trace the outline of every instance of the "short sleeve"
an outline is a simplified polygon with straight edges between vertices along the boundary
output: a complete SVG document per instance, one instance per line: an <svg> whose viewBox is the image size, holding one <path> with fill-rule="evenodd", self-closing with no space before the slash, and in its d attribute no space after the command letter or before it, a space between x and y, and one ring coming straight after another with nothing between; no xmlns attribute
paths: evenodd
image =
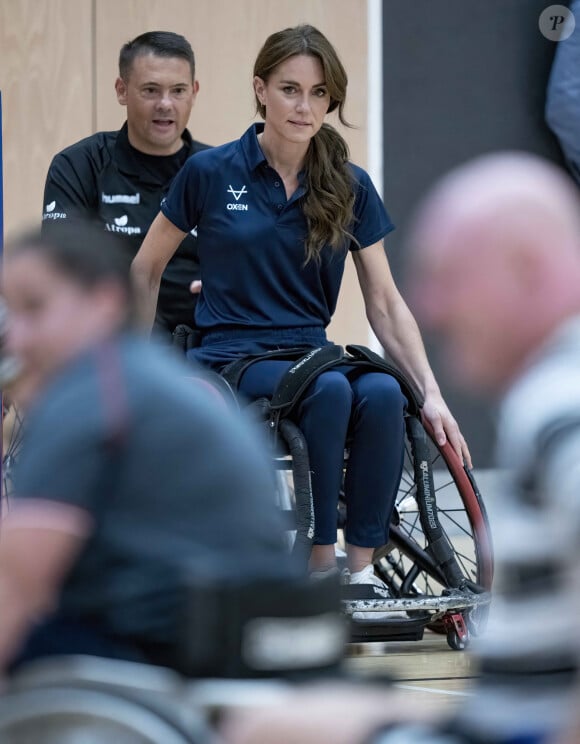
<svg viewBox="0 0 580 744"><path fill-rule="evenodd" d="M42 230L45 234L55 225L63 221L90 220L96 217L99 198L94 177L85 153L80 150L74 163L69 154L64 152L55 156L50 166L45 183L42 222Z"/></svg>
<svg viewBox="0 0 580 744"><path fill-rule="evenodd" d="M578 73L580 62L580 30L578 26L580 2L576 0L571 5L571 14L577 18L576 25L570 37L557 44L546 93L545 117L548 125L558 139L571 171L577 182L580 182L580 138L578 128L580 116L580 80Z"/></svg>
<svg viewBox="0 0 580 744"><path fill-rule="evenodd" d="M106 479L111 476L110 449L105 446L98 409L90 410L99 402L82 394L86 387L74 385L67 390L53 391L50 399L41 404L37 410L33 410L26 421L21 453L14 470L14 499L32 498L60 502L76 506L94 514L102 495L107 489Z"/></svg>
<svg viewBox="0 0 580 744"><path fill-rule="evenodd" d="M352 232L358 244L353 243L350 250L356 250L367 247L376 243L392 231L395 227L368 173L357 166L352 166L356 182L356 191L354 209L354 222Z"/></svg>
<svg viewBox="0 0 580 744"><path fill-rule="evenodd" d="M205 191L202 175L197 163L196 154L188 159L173 181L167 195L161 202L161 211L167 219L184 232L189 232L198 225L199 217L202 207L202 202Z"/></svg>

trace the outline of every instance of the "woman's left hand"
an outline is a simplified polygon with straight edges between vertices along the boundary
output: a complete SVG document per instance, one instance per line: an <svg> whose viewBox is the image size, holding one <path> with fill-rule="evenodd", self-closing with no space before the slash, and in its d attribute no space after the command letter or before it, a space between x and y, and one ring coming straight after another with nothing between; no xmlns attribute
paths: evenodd
<svg viewBox="0 0 580 744"><path fill-rule="evenodd" d="M424 418L428 420L432 427L437 442L441 447L448 441L462 462L464 462L470 468L473 466L469 449L456 421L440 394L436 393L426 394L424 405L422 411Z"/></svg>

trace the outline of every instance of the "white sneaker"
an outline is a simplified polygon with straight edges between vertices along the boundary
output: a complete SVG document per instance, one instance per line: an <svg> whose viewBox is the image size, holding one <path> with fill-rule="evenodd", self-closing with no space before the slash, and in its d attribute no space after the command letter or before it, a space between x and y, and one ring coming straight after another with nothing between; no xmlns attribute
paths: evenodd
<svg viewBox="0 0 580 744"><path fill-rule="evenodd" d="M353 584L371 585L379 589L378 596L391 597L390 592L387 586L375 573L373 564L370 564L360 571L351 573L350 576L350 583Z"/></svg>
<svg viewBox="0 0 580 744"><path fill-rule="evenodd" d="M348 588L344 598L355 600L371 600L392 599L393 597L386 583L375 574L373 565L370 564L360 571L351 574ZM384 612L366 611L358 611L353 613L352 617L354 621L362 620L367 621L382 622L386 620L394 620L408 617L405 611Z"/></svg>

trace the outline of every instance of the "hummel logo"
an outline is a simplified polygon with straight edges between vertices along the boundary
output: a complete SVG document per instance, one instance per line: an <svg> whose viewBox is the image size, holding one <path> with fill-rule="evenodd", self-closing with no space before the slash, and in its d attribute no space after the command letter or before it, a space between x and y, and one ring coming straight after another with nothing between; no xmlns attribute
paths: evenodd
<svg viewBox="0 0 580 744"><path fill-rule="evenodd" d="M116 204L120 203L133 204L140 204L140 193L132 194L106 194L102 191L102 202L106 204Z"/></svg>
<svg viewBox="0 0 580 744"><path fill-rule="evenodd" d="M245 185L244 184L240 190L234 190L232 186L230 184L227 192L232 194L237 202L238 201L242 195L247 193L247 190Z"/></svg>

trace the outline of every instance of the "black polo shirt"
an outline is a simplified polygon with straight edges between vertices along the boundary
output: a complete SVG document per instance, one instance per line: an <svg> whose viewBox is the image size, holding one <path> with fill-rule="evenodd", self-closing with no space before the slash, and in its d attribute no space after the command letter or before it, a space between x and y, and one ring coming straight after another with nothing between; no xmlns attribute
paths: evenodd
<svg viewBox="0 0 580 744"><path fill-rule="evenodd" d="M158 214L161 200L167 192L171 182L189 156L209 147L192 139L188 129L183 132L184 145L178 153L170 156L155 156L144 154L129 144L126 122L120 131L99 132L76 143L57 154L50 165L45 185L43 215L43 232L63 220L83 219L101 224L106 231L114 232L123 239L131 256L135 256L154 218ZM162 279L159 298L156 325L171 331L179 323L193 324L195 298L189 291L190 281L199 278L195 230L191 231L169 263Z"/></svg>

